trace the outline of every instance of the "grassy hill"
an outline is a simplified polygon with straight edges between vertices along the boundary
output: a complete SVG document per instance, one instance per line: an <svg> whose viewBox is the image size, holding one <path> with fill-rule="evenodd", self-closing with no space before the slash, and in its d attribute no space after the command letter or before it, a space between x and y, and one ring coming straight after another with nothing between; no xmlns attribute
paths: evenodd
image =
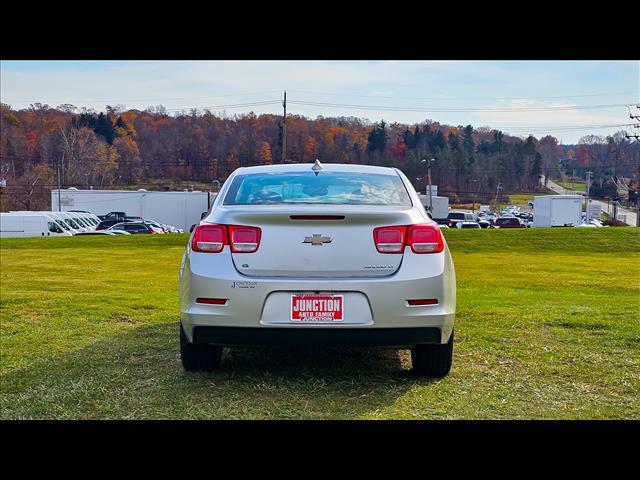
<svg viewBox="0 0 640 480"><path fill-rule="evenodd" d="M303 349L232 349L223 372L214 375L185 373L180 366L178 348L178 268L188 235L4 239L0 243L1 418L545 418L640 418L640 340L640 229L634 228L592 229L448 230L445 234L456 264L458 295L454 365L450 376L438 381L412 376L408 351L334 348Z"/></svg>

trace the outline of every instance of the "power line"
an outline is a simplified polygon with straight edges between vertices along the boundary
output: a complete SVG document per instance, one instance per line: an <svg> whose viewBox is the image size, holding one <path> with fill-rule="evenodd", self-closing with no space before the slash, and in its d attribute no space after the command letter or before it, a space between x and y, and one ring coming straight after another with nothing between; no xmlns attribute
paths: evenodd
<svg viewBox="0 0 640 480"><path fill-rule="evenodd" d="M313 106L339 108L349 108L365 110L396 111L419 112L425 112L429 111L436 112L495 112L499 113L503 112L508 113L512 112L563 111L590 109L602 109L622 107L629 107L627 103L615 104L589 105L543 107L481 108L457 108L435 107L408 107L392 106L331 103L323 102L301 101L294 100L288 102L291 104L307 106Z"/></svg>
<svg viewBox="0 0 640 480"><path fill-rule="evenodd" d="M245 96L279 92L279 90L266 90L262 91L246 93L202 96L184 97L161 97L142 99L115 100L111 99L68 99L64 101L59 100L51 103L66 104L73 101L80 102L107 102L115 104L130 102L138 102L170 100L190 100L212 98L221 98ZM29 101L28 99L13 99L19 101ZM33 104L42 102L32 102Z"/></svg>
<svg viewBox="0 0 640 480"><path fill-rule="evenodd" d="M268 100L264 101L236 104L218 105L214 105L199 107L188 107L165 109L167 111L182 111L197 110L195 111L204 110L215 110L235 108L249 107L254 106L262 106L266 105L279 104L281 100Z"/></svg>
<svg viewBox="0 0 640 480"><path fill-rule="evenodd" d="M450 97L446 96L432 97L420 97L398 96L351 94L327 92L296 90L289 90L294 93L313 94L336 96L358 97L369 98L407 99L416 100L444 100L448 101L455 100L517 100L544 99L555 99L578 98L604 96L610 96L638 94L638 91L628 92L601 93L577 95L549 96L494 97Z"/></svg>

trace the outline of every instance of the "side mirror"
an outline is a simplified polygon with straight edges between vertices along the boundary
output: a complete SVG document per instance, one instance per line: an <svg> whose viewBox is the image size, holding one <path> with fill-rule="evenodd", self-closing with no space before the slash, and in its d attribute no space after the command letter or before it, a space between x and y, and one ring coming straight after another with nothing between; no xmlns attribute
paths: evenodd
<svg viewBox="0 0 640 480"><path fill-rule="evenodd" d="M193 232L194 228L195 230L196 225L194 223L190 228L190 233Z"/></svg>
<svg viewBox="0 0 640 480"><path fill-rule="evenodd" d="M206 211L204 212L202 212L201 217L200 216L201 220L205 220L204 219L208 214L210 212Z"/></svg>

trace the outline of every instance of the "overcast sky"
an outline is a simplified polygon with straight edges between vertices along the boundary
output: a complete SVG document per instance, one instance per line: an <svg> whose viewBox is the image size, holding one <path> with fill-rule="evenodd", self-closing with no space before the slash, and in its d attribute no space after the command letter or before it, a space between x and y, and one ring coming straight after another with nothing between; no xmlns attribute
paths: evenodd
<svg viewBox="0 0 640 480"><path fill-rule="evenodd" d="M213 112L240 113L282 113L282 91L287 90L288 112L314 118L318 116L354 116L376 121L398 122L411 124L429 119L452 125L490 126L515 135L555 135L565 143L574 143L585 134L609 134L626 127L616 126L630 123L628 104L640 103L640 62L633 61L263 61L1 61L0 66L0 99L18 110L38 101L54 107L64 103L104 111L106 105L124 104L128 108L143 109L150 105L162 104L172 112L181 109L210 107ZM332 105L311 105L307 103L320 103Z"/></svg>

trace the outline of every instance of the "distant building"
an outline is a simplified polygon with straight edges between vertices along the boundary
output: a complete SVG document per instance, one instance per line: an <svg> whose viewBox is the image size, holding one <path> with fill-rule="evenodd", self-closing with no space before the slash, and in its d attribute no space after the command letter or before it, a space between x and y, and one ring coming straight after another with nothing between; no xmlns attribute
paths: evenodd
<svg viewBox="0 0 640 480"><path fill-rule="evenodd" d="M135 190L81 190L74 187L60 190L60 197L57 189L52 190L51 195L52 211L84 210L99 215L103 215L113 211L121 211L131 216L137 216L169 225L189 231L191 225L196 224L200 221L202 212L207 211L216 194L204 191L148 191L143 189Z"/></svg>

